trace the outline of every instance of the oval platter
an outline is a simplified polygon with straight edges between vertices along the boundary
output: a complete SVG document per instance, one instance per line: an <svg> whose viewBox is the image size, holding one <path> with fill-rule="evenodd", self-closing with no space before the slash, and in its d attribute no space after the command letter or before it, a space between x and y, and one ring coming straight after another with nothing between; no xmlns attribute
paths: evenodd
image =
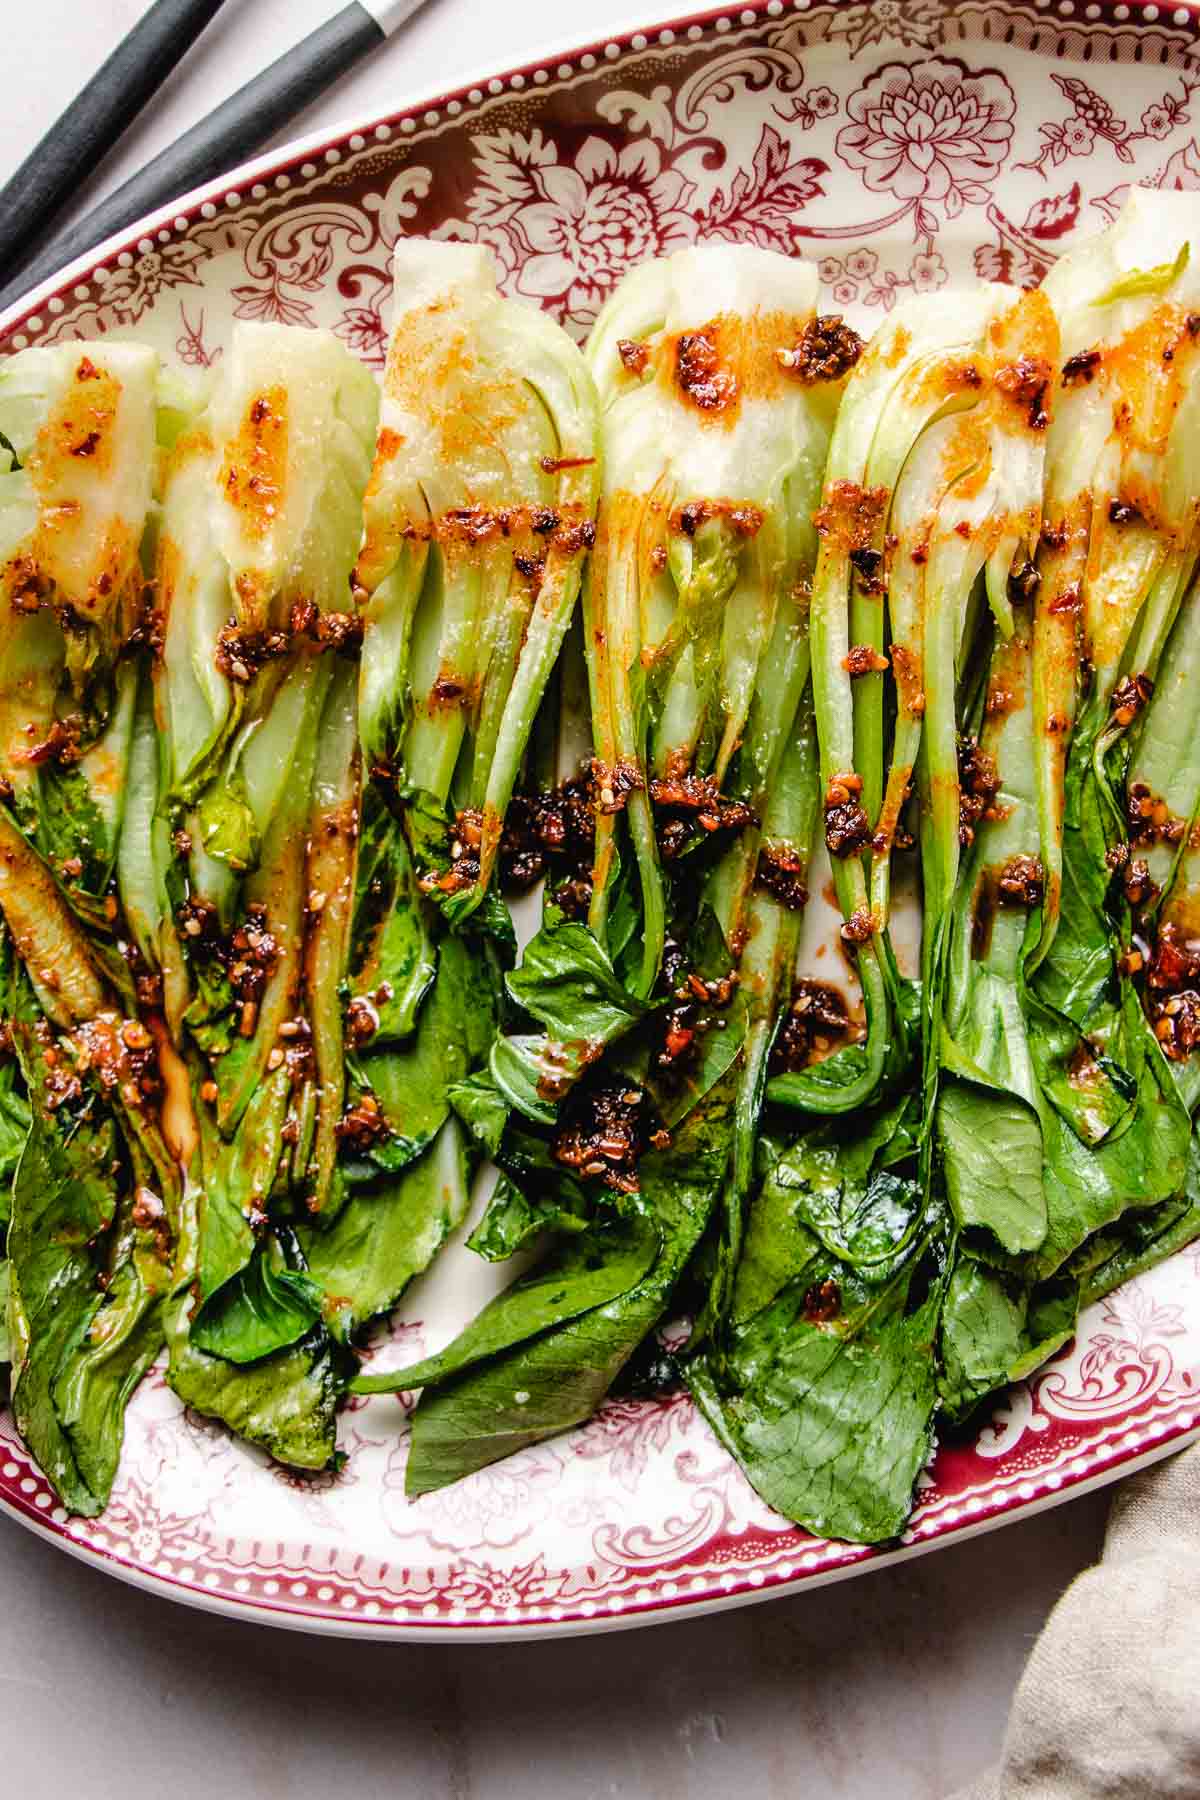
<svg viewBox="0 0 1200 1800"><path fill-rule="evenodd" d="M414 102L385 119L279 150L146 222L48 284L0 325L0 354L71 337L139 336L193 368L219 359L234 317L329 326L371 366L383 366L392 246L405 233L486 243L509 293L543 305L580 337L628 267L701 237L747 241L818 260L826 305L869 330L900 298L972 276L1032 284L1076 236L1106 224L1133 183L1200 190L1200 11L1195 6L1048 0L880 0L841 4L761 3L626 33ZM123 1462L110 1505L99 1520L68 1519L0 1411L0 1506L15 1518L113 1573L176 1599L283 1626L384 1637L520 1637L631 1625L740 1602L878 1567L1065 1499L1180 1446L1200 1422L1200 1244L1092 1307L1068 1349L1001 1399L968 1436L942 1443L919 1481L917 1505L900 1545L877 1551L815 1539L769 1511L716 1443L686 1397L610 1401L589 1424L414 1503L404 1497L404 1398L353 1402L342 1419L343 1469L318 1478L292 1475L181 1406L154 1372L130 1406ZM409 1360L437 1349L488 1293L489 1271L454 1245L389 1326Z"/></svg>

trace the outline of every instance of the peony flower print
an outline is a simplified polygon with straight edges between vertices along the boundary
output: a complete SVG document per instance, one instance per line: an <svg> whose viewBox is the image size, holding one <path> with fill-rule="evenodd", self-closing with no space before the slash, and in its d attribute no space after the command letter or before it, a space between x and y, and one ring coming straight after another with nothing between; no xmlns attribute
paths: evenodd
<svg viewBox="0 0 1200 1800"><path fill-rule="evenodd" d="M607 295L627 270L646 259L679 249L695 237L695 222L688 211L694 186L665 162L663 149L650 137L624 144L619 151L598 134L587 137L571 162L560 160L559 146L537 129L527 133L505 130L472 138L477 177L462 220L447 221L433 235L488 243L500 266L505 291L537 300L579 332L589 326Z"/></svg>
<svg viewBox="0 0 1200 1800"><path fill-rule="evenodd" d="M625 144L619 151L597 136L586 139L572 165L545 162L530 165L530 178L538 197L520 211L519 226L532 251L517 277L517 290L579 320L592 318L623 273L644 261L682 248L694 237L693 221L683 209L691 188L678 171L663 167L660 148L648 138Z"/></svg>
<svg viewBox="0 0 1200 1800"><path fill-rule="evenodd" d="M869 191L889 194L913 204L921 233L931 235L937 228L936 206L952 219L968 204L986 204L990 198L989 186L1001 169L1012 141L1015 100L1007 79L996 70L973 71L956 59L930 58L917 65L889 63L872 75L846 104L852 121L837 133L836 149L845 162L859 172Z"/></svg>
<svg viewBox="0 0 1200 1800"><path fill-rule="evenodd" d="M563 1454L550 1443L526 1448L502 1462L478 1470L443 1489L412 1499L405 1494L405 1468L409 1448L407 1435L392 1447L383 1476L380 1503L383 1523L396 1539L420 1538L432 1548L452 1549L458 1554L473 1548L507 1549L532 1535L552 1517L564 1476Z"/></svg>

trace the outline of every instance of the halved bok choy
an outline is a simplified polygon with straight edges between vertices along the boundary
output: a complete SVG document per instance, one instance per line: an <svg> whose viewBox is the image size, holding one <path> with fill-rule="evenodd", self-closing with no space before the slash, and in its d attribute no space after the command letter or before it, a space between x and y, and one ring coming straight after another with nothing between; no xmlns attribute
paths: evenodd
<svg viewBox="0 0 1200 1800"><path fill-rule="evenodd" d="M805 699L809 674L807 610L816 539L810 520L841 375L859 342L838 320L816 321L814 272L800 264L746 248L686 253L632 275L601 316L588 353L602 397L605 489L584 617L596 757L591 778L596 827L593 903L588 924L550 912L508 983L510 998L541 1030L498 1037L486 1072L454 1089L455 1107L504 1172L477 1241L486 1256L506 1255L542 1228L550 1233L544 1256L435 1359L398 1377L369 1375L356 1385L368 1391L408 1380L425 1389L415 1420L409 1489L419 1493L589 1415L659 1315L732 1177L723 1234L725 1266L736 1261L767 1062L784 997L789 998L816 800L815 745ZM675 884L659 850L663 831L684 872ZM581 1353L587 1365L562 1384L554 1376ZM722 1317L726 1290L717 1277L709 1315ZM631 877L614 900L622 853Z"/></svg>
<svg viewBox="0 0 1200 1800"><path fill-rule="evenodd" d="M175 431L185 391L162 372L156 352L136 346L72 344L20 354L0 368L0 892L0 1168L3 1172L5 1343L17 1424L66 1505L82 1513L102 1510L115 1476L128 1398L163 1341L162 1309L171 1273L179 1182L158 1123L160 1081L151 1033L135 1012L143 993L130 966L112 882L125 806L138 654L153 629L145 560L157 487L160 448Z"/></svg>
<svg viewBox="0 0 1200 1800"><path fill-rule="evenodd" d="M501 965L513 956L512 925L496 884L501 831L539 707L573 616L583 564L591 543L598 476L594 393L580 353L563 331L543 314L499 295L489 254L475 246L411 239L397 244L392 324L355 587L363 628L357 728L363 777L349 976L349 1015L354 1042L341 1168L343 1207L315 1209L309 1261L330 1294L336 1330L348 1335L391 1306L465 1216L477 1152L451 1108L450 1093L487 1056L498 1022Z"/></svg>
<svg viewBox="0 0 1200 1800"><path fill-rule="evenodd" d="M906 1064L905 1035L887 930L891 903L891 863L904 809L914 782L920 790L926 1036L933 1020L944 930L960 855L960 737L981 607L989 607L1003 636L1014 631L1010 583L1025 581L1038 533L1046 393L1052 380L1056 337L1051 310L1037 294L1017 298L999 286L979 286L902 305L876 334L852 375L834 429L817 526L821 540L812 604L813 686L821 755L825 840L866 1009L866 1043L848 1046L812 1069L778 1077L771 1098L812 1112L847 1113L878 1098L887 1074ZM891 664L897 709L890 744L885 729L883 671Z"/></svg>
<svg viewBox="0 0 1200 1800"><path fill-rule="evenodd" d="M789 731L799 693L781 699L794 675L794 655L778 653L806 609L814 548L810 507L843 377L861 344L838 319L816 319L816 271L809 265L746 245L690 248L627 275L601 313L587 347L602 403L605 484L598 542L586 589L584 622L596 757L596 853L590 925L600 944L608 944L621 891L633 889L640 955L630 959L629 985L645 1001L657 982L668 927L670 868L704 842L746 825L751 809L742 788L761 804L763 775ZM738 757L756 704L763 742Z"/></svg>
<svg viewBox="0 0 1200 1800"><path fill-rule="evenodd" d="M1052 836L1045 847L1046 897L1037 955L1040 991L1090 1034L1103 1037L1116 1030L1112 982L1115 958L1108 852L1119 854L1125 837L1121 793L1129 730L1151 695L1163 649L1200 555L1200 483L1196 450L1200 403L1200 242L1192 209L1179 194L1134 189L1116 223L1058 261L1043 286L1060 322L1063 358L1047 450L1046 494L1035 639L1035 680L1046 728L1039 737L1038 768L1044 818L1061 818L1061 847Z"/></svg>
<svg viewBox="0 0 1200 1800"><path fill-rule="evenodd" d="M373 379L330 333L238 324L204 413L176 441L167 470L155 568L163 647L139 701L135 757L141 778L121 849L122 900L144 956L163 976L166 1016L189 1064L195 1114L181 1210L181 1242L168 1318L170 1383L189 1404L220 1417L287 1463L319 1468L332 1456L338 1363L322 1317L322 1288L306 1271L295 1227L333 1186L346 1079L341 993L353 890L357 764L353 750L357 628L350 591L378 407Z"/></svg>

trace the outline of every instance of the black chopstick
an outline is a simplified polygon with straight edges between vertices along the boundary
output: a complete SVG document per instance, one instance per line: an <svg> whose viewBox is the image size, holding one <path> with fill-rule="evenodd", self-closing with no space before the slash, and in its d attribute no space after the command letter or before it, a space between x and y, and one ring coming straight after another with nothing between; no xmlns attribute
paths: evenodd
<svg viewBox="0 0 1200 1800"><path fill-rule="evenodd" d="M424 0L354 0L281 57L94 208L83 220L60 231L0 290L0 312L85 251L248 158L353 65L405 22Z"/></svg>
<svg viewBox="0 0 1200 1800"><path fill-rule="evenodd" d="M0 191L0 269L11 270L61 207L110 150L221 7L225 0L156 0Z"/></svg>

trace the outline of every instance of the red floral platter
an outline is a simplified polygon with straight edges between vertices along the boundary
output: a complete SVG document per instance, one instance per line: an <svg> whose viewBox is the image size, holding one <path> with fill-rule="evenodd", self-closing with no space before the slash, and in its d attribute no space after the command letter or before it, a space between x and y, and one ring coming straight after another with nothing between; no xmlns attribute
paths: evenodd
<svg viewBox="0 0 1200 1800"><path fill-rule="evenodd" d="M329 326L369 364L382 366L395 239L417 233L486 243L511 294L542 304L581 338L625 269L698 238L744 240L818 260L827 303L868 328L901 298L973 276L1031 284L1075 238L1112 220L1132 182L1200 191L1200 9L1128 0L872 0L851 4L765 1L627 33L412 103L381 121L274 152L83 259L0 324L0 353L77 336L137 335L193 368L217 361L234 317ZM95 1522L68 1518L0 1412L0 1508L113 1573L170 1597L283 1626L385 1637L530 1636L629 1625L733 1604L880 1566L1065 1499L1178 1447L1200 1427L1200 1244L1089 1309L1071 1346L999 1401L971 1435L942 1443L919 1479L916 1509L899 1545L878 1551L809 1537L764 1506L685 1397L610 1401L589 1424L416 1502L404 1497L404 1399L357 1400L342 1419L343 1470L318 1478L293 1475L181 1407L156 1371L130 1407L124 1457L110 1506ZM488 1294L495 1274L457 1245L411 1293L386 1334L412 1359L438 1349Z"/></svg>

